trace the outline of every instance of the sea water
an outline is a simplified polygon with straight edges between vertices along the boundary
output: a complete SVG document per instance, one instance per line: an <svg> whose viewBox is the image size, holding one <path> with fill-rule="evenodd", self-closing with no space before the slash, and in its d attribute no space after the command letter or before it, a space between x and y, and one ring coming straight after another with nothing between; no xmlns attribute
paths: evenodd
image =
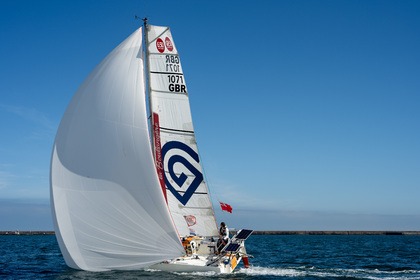
<svg viewBox="0 0 420 280"><path fill-rule="evenodd" d="M171 280L184 279L205 280L216 279L420 279L420 236L416 235L411 236L363 235L253 235L247 241L248 253L254 256L250 260L251 268L246 269L241 266L232 274L226 275L211 273L171 273L151 270L139 271L114 271L97 273L74 270L67 267L64 262L54 235L30 235L10 236L2 235L0 239L0 279L96 279L100 280L111 279L148 279Z"/></svg>

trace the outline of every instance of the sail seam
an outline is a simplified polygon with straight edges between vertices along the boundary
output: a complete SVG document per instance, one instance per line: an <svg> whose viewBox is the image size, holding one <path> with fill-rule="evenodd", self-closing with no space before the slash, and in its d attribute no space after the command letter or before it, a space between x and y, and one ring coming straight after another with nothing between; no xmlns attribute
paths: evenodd
<svg viewBox="0 0 420 280"><path fill-rule="evenodd" d="M194 192L193 195L200 194L200 195L209 194L206 192ZM176 191L179 193L186 193L186 191ZM167 188L166 188L166 189L170 190Z"/></svg>
<svg viewBox="0 0 420 280"><path fill-rule="evenodd" d="M162 127L158 127L161 129L167 130L168 131L179 132L190 133L194 134L194 131L184 130L174 129Z"/></svg>
<svg viewBox="0 0 420 280"><path fill-rule="evenodd" d="M150 71L151 74L167 74L184 76L184 74L179 72L164 72L154 71Z"/></svg>
<svg viewBox="0 0 420 280"><path fill-rule="evenodd" d="M188 96L187 92L181 93L183 92L177 93L176 93L169 91L160 90L152 89L153 92L160 93L170 94L177 95L184 95Z"/></svg>
<svg viewBox="0 0 420 280"><path fill-rule="evenodd" d="M168 53L162 53L154 51L149 51L149 56L162 56L168 54ZM179 57L179 54L175 53L169 53L171 55ZM156 41L158 37L156 38L152 41L152 42Z"/></svg>

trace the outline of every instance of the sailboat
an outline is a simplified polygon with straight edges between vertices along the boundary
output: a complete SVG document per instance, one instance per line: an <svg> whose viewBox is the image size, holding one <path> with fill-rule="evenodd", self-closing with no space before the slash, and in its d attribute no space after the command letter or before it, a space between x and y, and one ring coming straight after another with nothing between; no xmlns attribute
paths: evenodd
<svg viewBox="0 0 420 280"><path fill-rule="evenodd" d="M241 260L248 266L245 241L253 231L244 229L237 232L221 250L217 250L218 230L214 211L199 156L191 114L188 92L179 55L169 28L149 25L145 19L144 24L112 51L89 75L73 97L60 123L53 146L50 175L50 197L56 237L65 262L71 268L90 271L154 269L169 271L213 271L219 273L231 273Z"/></svg>

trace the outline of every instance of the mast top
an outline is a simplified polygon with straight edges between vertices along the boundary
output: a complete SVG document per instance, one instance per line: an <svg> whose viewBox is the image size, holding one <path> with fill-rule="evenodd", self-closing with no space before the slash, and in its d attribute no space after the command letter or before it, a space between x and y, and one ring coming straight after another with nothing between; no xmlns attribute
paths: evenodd
<svg viewBox="0 0 420 280"><path fill-rule="evenodd" d="M147 27L147 23L148 19L149 18L146 17L142 18L144 26L145 27ZM141 18L139 17L136 15L135 14L135 19L138 20Z"/></svg>

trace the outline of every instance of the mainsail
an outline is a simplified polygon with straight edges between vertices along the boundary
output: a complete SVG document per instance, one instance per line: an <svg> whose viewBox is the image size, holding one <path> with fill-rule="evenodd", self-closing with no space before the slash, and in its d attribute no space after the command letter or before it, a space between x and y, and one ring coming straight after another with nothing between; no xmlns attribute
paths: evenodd
<svg viewBox="0 0 420 280"><path fill-rule="evenodd" d="M149 76L150 108L152 115L152 125L156 166L162 188L175 224L180 236L187 236L193 234L204 236L217 236L217 226L207 186L205 182L198 152L191 115L188 93L179 55L169 28L157 26L147 26L147 51Z"/></svg>
<svg viewBox="0 0 420 280"><path fill-rule="evenodd" d="M135 269L142 268L161 261L183 255L184 251L167 206L162 192L154 163L147 119L142 50L142 28L140 28L117 47L93 71L74 96L60 124L54 144L51 165L51 201L57 238L66 263L73 268L94 271L113 269ZM164 101L157 101L155 111L160 114L162 127L179 129L179 122L189 127L180 126L180 130L192 130L192 126L169 115L176 113L170 103L186 95L180 94ZM167 141L194 141L193 137L175 134L170 138L162 131L162 137ZM159 111L164 107L166 114ZM173 153L168 150L166 157ZM201 182L199 189L204 189ZM189 109L187 103L183 106ZM173 198L169 196L172 205Z"/></svg>

